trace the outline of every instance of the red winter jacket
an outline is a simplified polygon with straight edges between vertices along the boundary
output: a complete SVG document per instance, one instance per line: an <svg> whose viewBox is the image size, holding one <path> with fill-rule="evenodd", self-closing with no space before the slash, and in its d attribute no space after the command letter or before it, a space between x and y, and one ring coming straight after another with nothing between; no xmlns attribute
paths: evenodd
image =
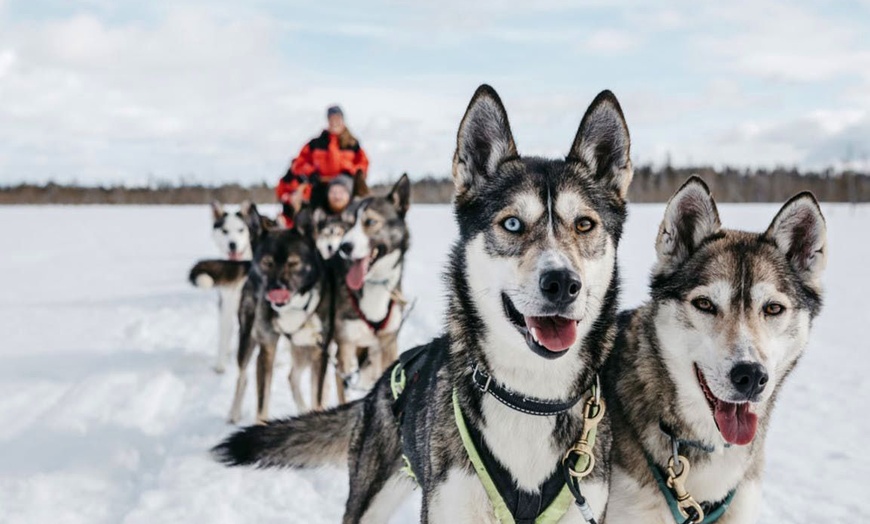
<svg viewBox="0 0 870 524"><path fill-rule="evenodd" d="M321 135L313 139L305 145L299 154L293 161L286 176L279 181L276 192L279 201L283 201L282 196L295 192L302 184L306 184L312 175L317 174L321 182L327 183L340 174L355 176L359 173L365 176L368 166L368 160L366 154L357 141L349 132L343 136L332 134L324 130ZM311 188L309 184L304 190L304 200L309 200Z"/></svg>

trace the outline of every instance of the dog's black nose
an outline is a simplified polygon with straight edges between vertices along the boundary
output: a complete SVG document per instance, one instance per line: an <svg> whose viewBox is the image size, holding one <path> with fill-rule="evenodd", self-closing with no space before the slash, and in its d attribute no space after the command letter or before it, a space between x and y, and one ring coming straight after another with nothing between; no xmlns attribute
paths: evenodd
<svg viewBox="0 0 870 524"><path fill-rule="evenodd" d="M740 362L731 369L730 377L735 390L746 398L750 399L763 392L768 381L769 377L764 366L755 362Z"/></svg>
<svg viewBox="0 0 870 524"><path fill-rule="evenodd" d="M237 243L235 242L229 242L229 248L231 252L235 252L237 248Z"/></svg>
<svg viewBox="0 0 870 524"><path fill-rule="evenodd" d="M340 245L339 250L340 252L345 255L350 255L353 249L353 244L348 242L344 242Z"/></svg>
<svg viewBox="0 0 870 524"><path fill-rule="evenodd" d="M563 306L570 304L578 297L581 287L581 283L577 274L572 271L564 269L546 271L540 278L539 285L543 296L556 305Z"/></svg>

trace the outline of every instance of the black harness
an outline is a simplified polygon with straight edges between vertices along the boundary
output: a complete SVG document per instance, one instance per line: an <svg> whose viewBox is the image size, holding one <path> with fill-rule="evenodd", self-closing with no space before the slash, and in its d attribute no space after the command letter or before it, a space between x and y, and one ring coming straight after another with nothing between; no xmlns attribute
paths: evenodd
<svg viewBox="0 0 870 524"><path fill-rule="evenodd" d="M394 399L392 408L399 424L406 466L415 480L422 478L420 467L427 463L429 443L415 438L417 434L417 417L403 415L424 409L425 391L434 386L437 373L446 364L449 353L446 337L441 337L426 345L419 346L401 354L398 361L388 373L392 378L391 383ZM529 492L519 488L510 472L499 462L485 442L482 435L474 425L468 424L467 430L484 465L497 490L517 524L534 524L536 520L554 501L567 484L561 460L552 473L542 484L538 492ZM508 407L523 413L540 416L553 416L570 410L582 399L582 395L563 402L556 402L522 395L502 386L476 364L470 367L472 384L482 395L489 394ZM399 387L398 375L404 378Z"/></svg>

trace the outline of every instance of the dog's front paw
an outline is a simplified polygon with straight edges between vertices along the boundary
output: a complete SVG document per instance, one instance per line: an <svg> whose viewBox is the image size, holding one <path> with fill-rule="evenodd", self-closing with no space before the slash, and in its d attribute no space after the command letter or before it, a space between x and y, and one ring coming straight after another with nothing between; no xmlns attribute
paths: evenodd
<svg viewBox="0 0 870 524"><path fill-rule="evenodd" d="M196 287L209 289L213 287L215 283L214 279L210 275L206 274L200 274L195 277L194 283Z"/></svg>

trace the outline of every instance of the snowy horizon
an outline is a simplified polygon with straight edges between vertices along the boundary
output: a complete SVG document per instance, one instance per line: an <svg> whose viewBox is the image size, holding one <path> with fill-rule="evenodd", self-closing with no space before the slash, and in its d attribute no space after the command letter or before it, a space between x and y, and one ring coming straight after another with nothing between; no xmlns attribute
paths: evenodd
<svg viewBox="0 0 870 524"><path fill-rule="evenodd" d="M153 180L247 184L277 180L304 143L323 128L325 107L338 102L371 160L370 181L385 182L406 171L416 176L448 176L457 126L473 90L482 82L493 85L505 101L519 150L525 154L564 156L588 102L602 89L612 89L620 99L632 132L634 163L767 168L792 165L804 170L835 168L870 169L870 38L870 1L820 2L742 1L707 5L678 1L651 4L626 0L579 5L561 0L530 3L489 0L472 4L450 0L432 8L423 2L331 3L269 2L247 5L223 1L132 2L0 0L0 186L23 182L140 185Z"/></svg>

